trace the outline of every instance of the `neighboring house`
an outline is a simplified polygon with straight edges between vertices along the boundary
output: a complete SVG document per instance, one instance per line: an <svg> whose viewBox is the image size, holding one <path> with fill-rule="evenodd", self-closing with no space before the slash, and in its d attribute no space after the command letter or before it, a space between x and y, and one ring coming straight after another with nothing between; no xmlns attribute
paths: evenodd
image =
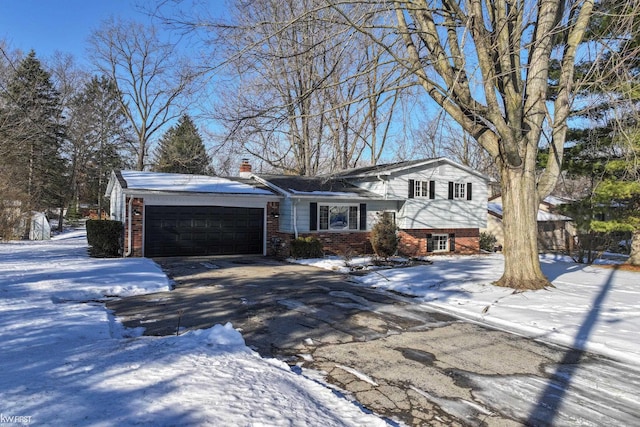
<svg viewBox="0 0 640 427"><path fill-rule="evenodd" d="M156 182L172 179L169 175L146 172L124 172L113 174L106 194L111 197L112 217L125 221L126 236L133 235L132 245L125 238L127 254L150 256L167 255L217 254L248 253L269 254L287 247L292 238L313 236L320 239L326 252L339 254L370 253L369 232L380 214L393 217L399 229L399 253L412 256L442 253L477 253L479 249L479 229L486 226L487 177L471 169L444 158L404 162L354 169L330 176L312 177L252 174L250 164L243 162L239 178L225 178L182 176L171 185L152 185ZM225 241L238 241L228 229L245 228L245 222L225 222L218 218L223 212L220 207L234 207L248 214L248 209L256 209L248 221L254 225L250 233L258 243L249 247L246 242L238 247ZM191 183L195 180L218 182L204 191ZM222 245L222 249L205 249L212 245ZM181 241L185 242L187 252L180 249ZM223 234L227 236L211 240L214 236ZM198 246L189 242L199 240ZM189 216L200 216L190 221Z"/></svg>
<svg viewBox="0 0 640 427"><path fill-rule="evenodd" d="M557 207L569 201L553 196L549 196L541 203L537 214L538 232L538 246L540 251L571 251L573 247L575 232L575 228L571 218L557 213ZM487 227L480 231L492 233L496 238L496 248L502 248L504 244L504 231L502 223L502 201L500 195L489 199L488 206Z"/></svg>

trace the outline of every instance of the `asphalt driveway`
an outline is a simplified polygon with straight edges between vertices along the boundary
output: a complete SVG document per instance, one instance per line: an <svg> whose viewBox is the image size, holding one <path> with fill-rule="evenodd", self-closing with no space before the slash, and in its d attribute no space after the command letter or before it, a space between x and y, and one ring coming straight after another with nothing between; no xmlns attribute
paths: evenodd
<svg viewBox="0 0 640 427"><path fill-rule="evenodd" d="M592 378L617 382L627 391L630 382L640 390L640 373L593 355L540 343L526 338L459 320L454 317L430 310L407 297L356 285L348 276L301 265L283 263L260 257L227 257L223 258L168 258L156 260L176 284L173 291L131 297L109 302L108 306L127 327L145 327L145 335L168 335L230 322L241 331L247 344L263 356L284 360L292 366L319 371L326 379L364 407L390 419L413 425L597 425L631 425L637 423L640 404L621 402L614 396L602 396Z"/></svg>

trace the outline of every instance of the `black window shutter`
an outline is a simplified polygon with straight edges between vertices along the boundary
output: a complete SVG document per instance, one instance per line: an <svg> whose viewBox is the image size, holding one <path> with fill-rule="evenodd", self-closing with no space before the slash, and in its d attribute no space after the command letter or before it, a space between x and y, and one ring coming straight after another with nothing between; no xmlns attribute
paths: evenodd
<svg viewBox="0 0 640 427"><path fill-rule="evenodd" d="M472 183L467 183L467 200L472 200Z"/></svg>
<svg viewBox="0 0 640 427"><path fill-rule="evenodd" d="M410 199L414 198L415 184L415 180L411 179L409 179L408 182L409 187L408 188L408 198Z"/></svg>
<svg viewBox="0 0 640 427"><path fill-rule="evenodd" d="M310 203L310 217L309 230L314 231L318 229L318 220L317 216L318 212L317 203L314 202Z"/></svg>
<svg viewBox="0 0 640 427"><path fill-rule="evenodd" d="M427 252L432 252L434 251L432 234L427 234Z"/></svg>
<svg viewBox="0 0 640 427"><path fill-rule="evenodd" d="M449 244L450 252L455 252L455 235L454 233L450 233L449 236Z"/></svg>
<svg viewBox="0 0 640 427"><path fill-rule="evenodd" d="M449 182L448 185L448 199L453 199L454 191L454 184L453 182Z"/></svg>
<svg viewBox="0 0 640 427"><path fill-rule="evenodd" d="M359 214L360 230L367 230L367 220L366 222L367 214L367 206L365 203L361 203L359 208L360 210Z"/></svg>
<svg viewBox="0 0 640 427"><path fill-rule="evenodd" d="M435 181L431 180L433 181L429 181L429 199L435 199Z"/></svg>

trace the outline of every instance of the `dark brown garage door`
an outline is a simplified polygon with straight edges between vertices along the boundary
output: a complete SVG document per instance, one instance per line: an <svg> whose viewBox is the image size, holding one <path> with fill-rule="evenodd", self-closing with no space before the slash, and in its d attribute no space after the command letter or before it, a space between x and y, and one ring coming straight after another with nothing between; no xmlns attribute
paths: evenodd
<svg viewBox="0 0 640 427"><path fill-rule="evenodd" d="M190 256L213 255L251 254L263 254L263 229L264 213L262 208L225 207L215 206L145 206L145 256L149 257L162 256Z"/></svg>

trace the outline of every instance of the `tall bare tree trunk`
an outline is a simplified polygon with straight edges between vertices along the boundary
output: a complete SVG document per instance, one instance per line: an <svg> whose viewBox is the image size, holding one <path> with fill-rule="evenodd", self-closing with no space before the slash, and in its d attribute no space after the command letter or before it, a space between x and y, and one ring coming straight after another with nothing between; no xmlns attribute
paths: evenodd
<svg viewBox="0 0 640 427"><path fill-rule="evenodd" d="M497 285L517 289L539 289L549 285L548 281L541 270L538 255L537 232L537 212L539 203L535 188L535 175L531 172L526 172L522 169L513 169L502 167L502 195L503 215L505 268L503 276L496 283Z"/></svg>

